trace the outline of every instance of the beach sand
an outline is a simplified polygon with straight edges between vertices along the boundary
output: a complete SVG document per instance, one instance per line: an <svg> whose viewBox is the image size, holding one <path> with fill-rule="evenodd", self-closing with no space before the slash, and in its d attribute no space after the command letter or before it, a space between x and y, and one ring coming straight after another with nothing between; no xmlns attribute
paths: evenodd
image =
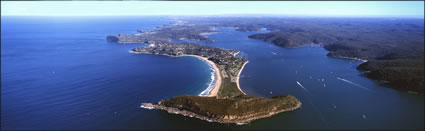
<svg viewBox="0 0 425 131"><path fill-rule="evenodd" d="M190 56L199 58L205 61L212 66L215 72L217 77L215 86L209 93L209 97L213 97L217 96L217 94L221 86L221 75L220 71L214 62L211 61L204 57L193 55L183 55L186 56ZM241 72L242 72L245 66L248 62L247 60L242 66L237 76L236 81L237 86L240 91L245 95L247 95L246 94L240 87L239 81ZM235 56L237 54L236 52Z"/></svg>
<svg viewBox="0 0 425 131"><path fill-rule="evenodd" d="M245 95L247 94L244 92L243 91L240 87L239 81L241 72L242 72L245 66L248 62L247 60L242 66L237 76L236 81L238 89ZM240 53L240 51L239 51L233 55L236 57L236 55Z"/></svg>
<svg viewBox="0 0 425 131"><path fill-rule="evenodd" d="M208 97L213 97L217 96L217 94L221 86L222 81L221 79L221 75L220 71L215 63L207 59L207 58L195 55L183 55L181 56L169 56L172 57L176 57L189 56L196 57L202 60L207 62L208 64L212 66L216 74L216 81L215 86L209 93ZM239 72L236 79L237 79L236 82L238 88L242 93L246 95L246 94L240 87L239 81L241 72L242 72L245 66L248 62L248 61L244 63ZM130 51L128 52L138 54L137 52ZM239 53L239 52L235 54L235 55Z"/></svg>
<svg viewBox="0 0 425 131"><path fill-rule="evenodd" d="M209 97L212 97L217 96L218 91L221 86L221 75L220 71L214 62L211 61L204 57L193 55L182 55L185 56L190 56L199 58L205 61L210 65L212 66L216 74L216 81L215 86L209 93Z"/></svg>
<svg viewBox="0 0 425 131"><path fill-rule="evenodd" d="M249 61L246 61L241 68L237 76L236 81L238 89L245 95L247 94L244 92L243 91L240 87L239 78L240 80L240 75L243 70L245 66L248 62Z"/></svg>
<svg viewBox="0 0 425 131"><path fill-rule="evenodd" d="M188 56L195 57L207 62L207 63L213 67L215 74L216 72L216 78L217 76L215 86L209 93L208 97L213 97L217 96L217 94L221 86L222 81L221 80L221 75L220 71L214 62L211 61L204 57L199 56L195 55L189 55L173 56L166 55L164 56L175 57L179 57ZM129 53L139 54L143 54L141 53L130 50Z"/></svg>

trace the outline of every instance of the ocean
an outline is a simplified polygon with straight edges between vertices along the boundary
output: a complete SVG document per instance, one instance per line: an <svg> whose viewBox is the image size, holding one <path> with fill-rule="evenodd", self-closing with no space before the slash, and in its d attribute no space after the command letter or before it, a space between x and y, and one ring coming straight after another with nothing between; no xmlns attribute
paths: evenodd
<svg viewBox="0 0 425 131"><path fill-rule="evenodd" d="M291 112L282 113L272 117L255 121L247 125L219 124L168 113L158 110L149 110L140 108L141 103L153 103L163 99L181 95L198 95L212 85L214 77L210 66L198 58L190 57L171 57L151 55L131 54L128 50L145 44L120 44L107 42L104 38L108 35L123 33L135 33L139 29L150 30L162 25L173 24L173 20L166 17L1 17L1 129L164 129L424 129L424 97L379 86L377 83L367 78L355 68L363 61L326 57L327 51L319 46L306 46L298 48L283 48L258 40L248 38L247 36L257 32L238 32L231 28L218 28L219 33L208 35L215 43L194 42L209 46L242 51L238 55L250 60L241 74L240 83L242 90L250 95L269 97L277 95L291 94L303 103L302 108Z"/></svg>

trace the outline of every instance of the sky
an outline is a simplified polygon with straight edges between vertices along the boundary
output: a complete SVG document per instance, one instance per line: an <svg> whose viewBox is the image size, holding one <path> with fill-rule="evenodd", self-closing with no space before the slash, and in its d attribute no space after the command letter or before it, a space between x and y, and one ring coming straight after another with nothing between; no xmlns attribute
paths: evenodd
<svg viewBox="0 0 425 131"><path fill-rule="evenodd" d="M300 16L395 16L412 17L410 16L424 18L424 2L422 1L344 1L318 1L314 2L300 1L1 1L1 16L127 16L150 15L237 15L250 14Z"/></svg>

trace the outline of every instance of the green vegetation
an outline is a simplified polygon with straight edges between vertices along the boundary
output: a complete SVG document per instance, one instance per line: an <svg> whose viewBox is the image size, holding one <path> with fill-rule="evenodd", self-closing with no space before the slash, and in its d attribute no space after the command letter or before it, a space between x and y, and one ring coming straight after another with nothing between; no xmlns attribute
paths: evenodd
<svg viewBox="0 0 425 131"><path fill-rule="evenodd" d="M190 96L186 95L184 96L179 96L163 101L163 105L170 107L177 107L181 109L189 110L200 114L208 116L215 115L236 115L240 116L245 115L248 113L257 112L263 112L272 110L273 108L280 109L284 109L296 106L299 102L295 97L289 95L272 97L273 98L268 98L252 96L242 95L226 99L217 99L213 97L208 97Z"/></svg>
<svg viewBox="0 0 425 131"><path fill-rule="evenodd" d="M285 48L293 48L311 44L319 44L324 46L329 52L328 56L336 57L364 59L370 61L359 66L358 69L365 72L368 77L382 83L386 86L398 89L413 91L424 94L424 87L424 20L415 18L331 18L309 17L212 17L208 18L182 18L190 23L207 25L217 27L235 27L237 31L258 31L262 28L265 28L271 32L253 34L248 37L263 40Z"/></svg>
<svg viewBox="0 0 425 131"><path fill-rule="evenodd" d="M193 55L205 57L209 60L215 63L220 71L221 80L221 84L216 97L186 96L179 96L169 99L161 101L156 104L144 104L143 107L160 109L168 111L168 112L181 114L185 116L190 116L205 120L223 123L247 123L257 119L268 117L281 112L294 110L300 107L301 103L293 96L280 96L269 98L258 97L245 95L237 86L238 75L242 67L248 60L235 56L238 51L232 50L228 50L206 46L202 46L198 44L188 43L160 43L154 42L157 44L150 44L149 46L139 47L132 50L135 53L140 53L172 56ZM138 41L140 40L131 38L126 41Z"/></svg>
<svg viewBox="0 0 425 131"><path fill-rule="evenodd" d="M236 83L230 81L230 78L226 78L222 79L222 81L221 86L217 94L217 97L220 98L226 98L233 97L241 95L243 95L243 94L238 88L236 84Z"/></svg>
<svg viewBox="0 0 425 131"><path fill-rule="evenodd" d="M415 60L411 58L409 59L401 59L379 60L375 60L369 61L360 65L359 65L358 69L362 71L367 71L366 75L370 78L377 80L384 85L387 85L400 90L411 91L415 91L419 93L424 93L424 68L417 67L424 64L423 59Z"/></svg>
<svg viewBox="0 0 425 131"><path fill-rule="evenodd" d="M197 118L208 120L212 120L216 122L225 123L248 123L254 120L262 118L269 117L273 115L281 112L294 110L300 107L301 103L294 97L289 95L272 97L272 98L255 97L255 96L240 95L240 96L233 97L225 99L218 99L214 97L185 96L179 96L165 100L161 101L159 105L164 106L170 111L170 110L178 112L183 111L188 114L182 114L185 115L194 113Z"/></svg>

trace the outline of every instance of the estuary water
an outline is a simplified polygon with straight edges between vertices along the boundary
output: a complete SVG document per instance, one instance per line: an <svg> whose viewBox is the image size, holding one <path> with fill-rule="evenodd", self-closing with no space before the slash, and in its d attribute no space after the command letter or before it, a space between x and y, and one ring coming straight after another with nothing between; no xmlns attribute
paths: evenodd
<svg viewBox="0 0 425 131"><path fill-rule="evenodd" d="M355 69L362 61L326 57L327 51L319 46L309 46L288 49L246 37L256 32L238 32L231 28L220 28L218 33L207 36L216 41L212 43L197 43L221 48L241 50L240 56L249 60L242 73L240 81L241 87L247 94L266 97L288 94L295 96L303 103L302 108L291 112L282 113L270 118L258 120L248 125L218 124L155 110L140 109L140 103L153 102L179 95L198 95L211 84L211 71L209 65L199 59L191 57L172 57L149 55L132 54L127 51L144 44L119 44L106 42L105 37L110 34L127 33L136 33L137 29L149 30L161 25L171 24L175 22L165 17L1 17L1 121L2 129L216 129L374 129L424 129L424 97L381 87Z"/></svg>

